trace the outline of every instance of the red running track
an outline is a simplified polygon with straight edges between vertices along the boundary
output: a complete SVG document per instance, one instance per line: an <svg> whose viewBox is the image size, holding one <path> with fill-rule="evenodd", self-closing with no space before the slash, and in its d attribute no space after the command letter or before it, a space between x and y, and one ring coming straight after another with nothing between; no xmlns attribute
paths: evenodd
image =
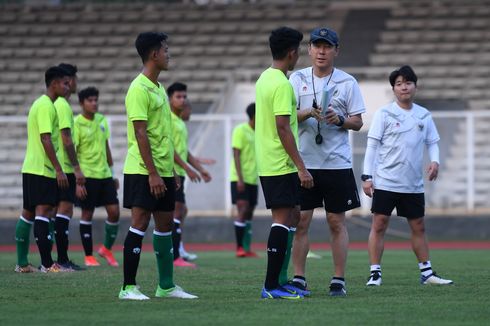
<svg viewBox="0 0 490 326"><path fill-rule="evenodd" d="M429 243L430 249L467 250L490 250L490 241L433 241ZM207 243L186 243L185 246L187 251L235 251L235 243L217 243L213 244ZM400 250L411 250L411 246L410 242L385 242L385 249ZM367 250L367 242L353 242L349 244L349 249L356 250ZM327 243L311 243L311 250L329 250L331 246ZM15 245L0 245L0 252L15 252ZM266 246L266 243L257 243L252 246L254 250L265 250ZM70 245L70 251L82 251L82 245ZM152 251L152 244L143 244L143 251ZM122 251L122 245L116 245L112 248L116 251ZM30 252L37 251L35 244L30 247ZM98 246L94 244L94 249L97 250Z"/></svg>

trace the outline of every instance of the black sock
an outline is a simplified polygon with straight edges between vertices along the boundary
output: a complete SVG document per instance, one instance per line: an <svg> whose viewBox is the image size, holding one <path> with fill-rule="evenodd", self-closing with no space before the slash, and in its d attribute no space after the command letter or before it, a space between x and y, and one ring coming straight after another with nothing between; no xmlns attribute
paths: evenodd
<svg viewBox="0 0 490 326"><path fill-rule="evenodd" d="M57 215L55 221L55 233L56 243L58 258L58 263L63 264L69 262L68 253L68 247L69 243L68 236L69 223L70 219L64 216L62 217Z"/></svg>
<svg viewBox="0 0 490 326"><path fill-rule="evenodd" d="M298 275L294 275L293 280L292 278L293 283L297 283L301 285L306 288L307 286L306 278L304 276Z"/></svg>
<svg viewBox="0 0 490 326"><path fill-rule="evenodd" d="M181 234L180 221L174 219L174 226L172 232L173 250L174 260L178 259L180 256L179 250L181 239Z"/></svg>
<svg viewBox="0 0 490 326"><path fill-rule="evenodd" d="M41 258L41 264L46 268L52 267L53 263L51 254L52 242L51 237L49 231L49 219L44 217L36 217L34 224L34 234L38 248Z"/></svg>
<svg viewBox="0 0 490 326"><path fill-rule="evenodd" d="M131 227L126 237L124 244L123 254L124 256L123 264L124 276L124 287L127 285L136 285L136 275L139 263L142 244L143 236L132 231Z"/></svg>
<svg viewBox="0 0 490 326"><path fill-rule="evenodd" d="M85 256L92 256L93 254L92 232L92 224L84 224L80 223L80 233L81 239L85 254Z"/></svg>
<svg viewBox="0 0 490 326"><path fill-rule="evenodd" d="M345 286L345 278L341 277L332 277L331 284L342 284L340 285Z"/></svg>
<svg viewBox="0 0 490 326"><path fill-rule="evenodd" d="M235 222L234 227L235 227L235 231L237 247L243 247L243 240L245 232L245 227L246 227L245 223L237 222Z"/></svg>
<svg viewBox="0 0 490 326"><path fill-rule="evenodd" d="M287 248L288 237L289 229L285 226L278 224L274 224L271 228L268 240L267 247L267 252L268 258L266 279L264 285L267 290L276 289L279 285L279 276L285 256Z"/></svg>

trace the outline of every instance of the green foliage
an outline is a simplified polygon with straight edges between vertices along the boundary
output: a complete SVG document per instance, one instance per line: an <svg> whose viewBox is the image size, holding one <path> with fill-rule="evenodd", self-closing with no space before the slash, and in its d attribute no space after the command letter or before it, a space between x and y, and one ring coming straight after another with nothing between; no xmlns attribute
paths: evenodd
<svg viewBox="0 0 490 326"><path fill-rule="evenodd" d="M13 272L15 261L15 253L0 253L0 300L1 304L0 325L26 324L49 325L61 323L65 325L245 325L402 325L484 325L490 320L490 310L488 306L488 295L490 291L490 256L487 251L433 250L431 260L434 268L441 276L454 280L455 286L423 286L419 284L419 273L415 257L411 251L386 250L383 261L383 286L375 288L367 288L365 284L369 271L367 252L354 250L349 253L348 269L346 277L348 294L347 298L330 298L327 291L332 271L330 252L318 252L324 258L307 260L307 277L313 296L298 302L259 299L266 268L265 253L261 253L261 259L236 259L233 252L215 252L199 253L198 269L175 268L175 282L190 292L201 297L197 300L160 299L154 298L157 281L155 258L151 252L143 252L137 279L142 292L152 298L143 302L121 301L116 297L122 282L122 267L114 268L102 266L82 272L51 274L17 274ZM75 262L82 262L82 253L72 253ZM37 263L39 259L37 253L33 252L30 259ZM121 252L115 256L122 262Z"/></svg>

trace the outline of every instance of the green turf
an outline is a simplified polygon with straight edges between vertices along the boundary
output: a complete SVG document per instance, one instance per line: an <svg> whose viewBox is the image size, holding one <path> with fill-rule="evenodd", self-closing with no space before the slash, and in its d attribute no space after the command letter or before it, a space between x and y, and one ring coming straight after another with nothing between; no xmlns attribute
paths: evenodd
<svg viewBox="0 0 490 326"><path fill-rule="evenodd" d="M261 300L259 296L265 273L266 259L235 259L232 252L219 252L199 253L199 268L192 270L179 268L175 272L175 282L201 298L196 300L160 299L154 298L157 277L154 256L148 252L143 253L137 278L143 292L152 298L145 302L119 301L117 296L122 280L122 268L98 267L82 272L54 274L17 274L13 272L15 253L0 253L0 325L28 324L39 325L53 325L61 323L67 325L258 325L475 325L486 325L490 319L490 310L488 300L490 293L490 254L486 251L432 250L433 268L443 276L454 280L454 286L420 286L419 274L414 255L409 251L396 251L386 250L384 255L383 272L383 285L378 288L366 288L365 284L368 274L367 253L363 251L350 251L349 256L347 278L348 297L344 298L332 298L327 295L327 287L332 271L330 252L318 251L324 259L308 259L307 274L312 296L301 301ZM81 253L73 253L72 257L77 263L82 261ZM35 251L31 256L33 262L38 263L38 256Z"/></svg>

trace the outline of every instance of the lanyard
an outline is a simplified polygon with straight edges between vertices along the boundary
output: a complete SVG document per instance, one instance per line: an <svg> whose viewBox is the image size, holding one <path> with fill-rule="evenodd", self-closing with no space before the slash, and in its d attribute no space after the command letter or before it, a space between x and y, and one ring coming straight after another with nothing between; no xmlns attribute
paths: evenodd
<svg viewBox="0 0 490 326"><path fill-rule="evenodd" d="M314 73L313 68L312 66L311 80L314 94L313 95L314 97L312 106L315 110L316 109L318 108L316 95L314 79ZM321 134L320 133L321 129L320 125L320 121L317 121L317 134L315 138L315 142L319 145L323 142L323 138ZM328 79L325 87L328 87L328 85L332 77L335 70L335 68L333 68L332 73L331 73L329 78Z"/></svg>

